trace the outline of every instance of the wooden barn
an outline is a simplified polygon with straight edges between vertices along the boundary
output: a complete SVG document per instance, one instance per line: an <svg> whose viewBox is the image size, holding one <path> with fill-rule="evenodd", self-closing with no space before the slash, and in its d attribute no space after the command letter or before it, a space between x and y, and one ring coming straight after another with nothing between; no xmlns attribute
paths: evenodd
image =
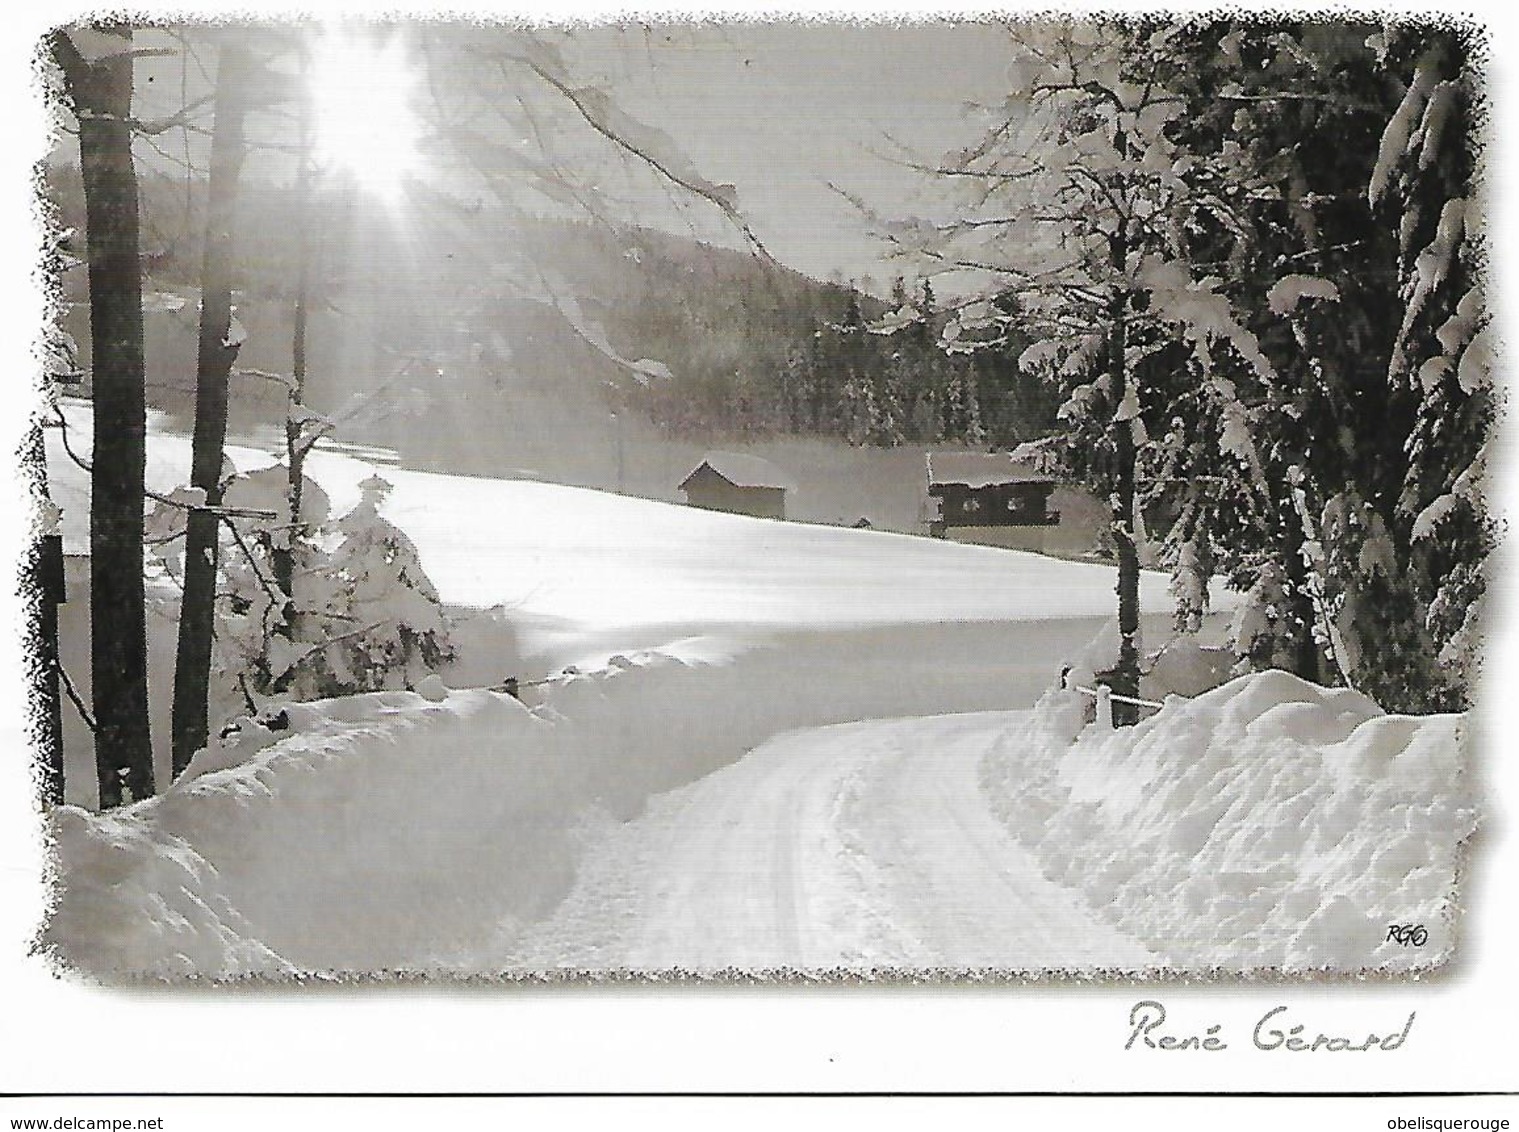
<svg viewBox="0 0 1519 1132"><path fill-rule="evenodd" d="M952 452L927 454L928 533L933 537L1027 550L1043 551L1046 532L1060 523L1060 513L1049 508L1050 497L1057 485L1055 479L1007 453Z"/></svg>
<svg viewBox="0 0 1519 1132"><path fill-rule="evenodd" d="M685 493L688 505L706 509L767 518L785 519L785 494L796 486L787 475L770 462L756 456L710 451L678 487Z"/></svg>

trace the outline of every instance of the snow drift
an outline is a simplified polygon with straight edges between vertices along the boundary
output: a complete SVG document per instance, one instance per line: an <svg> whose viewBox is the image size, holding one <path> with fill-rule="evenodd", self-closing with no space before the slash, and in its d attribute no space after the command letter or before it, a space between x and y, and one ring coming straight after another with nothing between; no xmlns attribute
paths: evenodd
<svg viewBox="0 0 1519 1132"><path fill-rule="evenodd" d="M168 794L102 816L65 806L55 816L62 896L45 938L64 962L99 975L226 978L316 972L491 972L525 929L549 916L571 890L587 849L610 823L638 816L651 796L703 778L788 726L927 712L944 688L870 681L831 687L787 648L736 650L714 639L616 657L601 671L556 677L531 704L491 691L429 688L291 706L288 732L250 731L203 757ZM1239 678L1190 702L1173 696L1162 713L1123 733L1082 731L1083 704L1067 692L1050 692L1034 711L958 717L994 729L979 777L985 805L1032 855L1048 880L1077 892L1118 932L1143 944L1161 967L1197 972L1431 967L1449 958L1455 939L1455 887L1461 845L1476 826L1462 763L1464 716L1389 717L1362 697L1273 672ZM1007 671L974 681L966 670L957 705L1006 696ZM1422 947L1388 937L1390 926L1423 925Z"/></svg>
<svg viewBox="0 0 1519 1132"><path fill-rule="evenodd" d="M1465 715L1396 716L1350 690L1327 690L1280 671L1243 676L1190 701L1170 697L1163 711L1131 729L1105 733L1081 726L1085 707L1077 693L1055 692L983 763L983 785L1003 822L1040 858L1048 878L1080 889L1109 921L1165 957L1167 965L1192 970L1336 970L1431 967L1451 957L1456 927L1455 889L1462 846L1476 828L1476 812L1464 766ZM1428 935L1418 947L1389 931L1396 925L1421 925Z"/></svg>
<svg viewBox="0 0 1519 1132"><path fill-rule="evenodd" d="M297 972L482 971L482 956L500 954L520 927L550 912L572 886L586 822L634 817L650 795L685 784L735 760L773 734L793 728L875 717L975 710L1031 702L1054 678L1050 660L1095 631L1088 621L1026 623L1015 642L998 626L941 626L936 634L890 627L849 634L791 634L761 642L704 637L614 656L598 671L561 675L517 699L486 690L388 692L287 707L287 731L248 727L200 757L168 793L101 816L65 806L55 816L61 898L45 937L65 962L96 974L227 978Z"/></svg>

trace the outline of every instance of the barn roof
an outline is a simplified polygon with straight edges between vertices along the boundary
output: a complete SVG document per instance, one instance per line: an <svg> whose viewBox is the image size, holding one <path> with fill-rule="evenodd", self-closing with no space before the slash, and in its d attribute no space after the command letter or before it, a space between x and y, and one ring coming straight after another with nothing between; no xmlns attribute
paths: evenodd
<svg viewBox="0 0 1519 1132"><path fill-rule="evenodd" d="M1052 483L1055 479L1007 453L943 452L927 454L928 481L931 485L956 484L978 489L995 484L1020 483Z"/></svg>
<svg viewBox="0 0 1519 1132"><path fill-rule="evenodd" d="M775 465L758 456L712 451L705 454L702 461L679 486L684 489L703 467L707 467L734 486L770 488L791 490L796 487L795 481Z"/></svg>

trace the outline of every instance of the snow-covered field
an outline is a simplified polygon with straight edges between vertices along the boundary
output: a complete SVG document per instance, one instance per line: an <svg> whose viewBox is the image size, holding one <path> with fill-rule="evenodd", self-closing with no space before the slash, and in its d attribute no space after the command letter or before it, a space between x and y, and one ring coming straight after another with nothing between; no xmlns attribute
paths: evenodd
<svg viewBox="0 0 1519 1132"><path fill-rule="evenodd" d="M969 710L1029 704L1055 675L1064 656L1078 649L1113 614L1112 569L882 532L755 520L561 485L427 473L385 466L377 470L394 485L382 512L411 536L443 601L457 613L458 660L446 676L456 686L498 685L507 675L532 680L571 665L590 668L621 652L682 644L710 655L781 649L799 666L829 671L831 683L878 687L933 686L939 698L913 710ZM74 556L88 551L88 477L64 452L62 432L47 430L50 491L63 512L64 550ZM158 778L167 781L169 701L175 626L161 615L150 618L150 698ZM307 464L338 515L359 501L359 483L378 469L366 461L318 449ZM88 695L87 574L74 570L70 601L61 608L63 666ZM165 494L188 480L190 440L150 420L147 480L149 488ZM94 804L93 768L87 729L65 706L70 802ZM1152 639L1164 640L1169 602L1163 575L1145 574L1142 602ZM90 432L89 405L65 401L69 446L87 460ZM266 451L231 445L227 457L243 473L274 462ZM1040 622L1038 649L1006 634L1003 626Z"/></svg>
<svg viewBox="0 0 1519 1132"><path fill-rule="evenodd" d="M445 601L469 618L459 634L465 653L443 684L291 707L289 731L230 739L162 795L102 816L69 806L54 815L61 898L45 937L67 964L98 974L235 976L400 970L463 973L760 968L814 971L1243 969L1428 965L1449 955L1457 850L1475 821L1460 769L1460 718L1384 718L1370 702L1269 673L1235 681L1118 736L1083 735L1072 694L1046 695L1111 614L1114 576L1109 568L902 536L725 516L580 489L388 469L387 515L410 533ZM372 465L329 452L311 466L338 510L352 502ZM155 434L150 464L157 488L176 485L189 450L184 439ZM82 479L54 457L53 487L76 538ZM1152 648L1168 618L1164 578L1147 575L1142 593ZM1430 941L1417 951L1386 941L1388 924L1424 923ZM513 674L544 679L517 699L483 687Z"/></svg>

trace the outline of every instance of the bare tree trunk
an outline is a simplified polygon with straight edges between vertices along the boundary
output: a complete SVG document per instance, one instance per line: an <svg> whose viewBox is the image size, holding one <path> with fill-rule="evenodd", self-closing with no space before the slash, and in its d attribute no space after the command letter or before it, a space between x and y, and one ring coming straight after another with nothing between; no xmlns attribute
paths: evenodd
<svg viewBox="0 0 1519 1132"><path fill-rule="evenodd" d="M85 60L65 31L55 33L50 41L79 121L79 144L86 208L94 426L90 507L92 679L96 723L95 750L101 809L153 795L154 779L148 708L143 546L146 412L137 177L132 155L131 114L133 75L131 28L94 28L120 41L120 52Z"/></svg>
<svg viewBox="0 0 1519 1132"><path fill-rule="evenodd" d="M1323 588L1322 580L1326 572L1322 542L1307 495L1306 478L1300 467L1294 466L1288 469L1291 499L1299 519L1302 539L1298 551L1312 560L1304 563L1304 586L1310 598L1315 619L1328 646L1328 661L1333 664L1344 686L1356 690L1351 675L1351 658L1342 634L1330 612Z"/></svg>
<svg viewBox="0 0 1519 1132"><path fill-rule="evenodd" d="M278 542L271 558L275 584L286 597L278 631L291 640L296 636L296 612L294 600L295 548L303 531L300 525L306 450L304 427L298 411L303 408L307 362L307 338L311 261L311 230L312 182L310 100L305 91L307 58L303 50L299 82L303 88L298 95L299 135L296 177L298 264L293 316L291 384L289 388L285 434L288 473L289 525L285 538Z"/></svg>
<svg viewBox="0 0 1519 1132"><path fill-rule="evenodd" d="M1136 495L1135 482L1136 449L1133 420L1120 412L1112 425L1116 466L1112 499L1112 524L1118 565L1117 594L1120 647L1117 665L1111 674L1110 685L1115 693L1131 697L1137 696L1139 681L1139 561L1134 523ZM1115 406L1122 405L1129 392L1129 376L1126 363L1128 295L1120 291L1110 304L1111 330L1110 372ZM1120 726L1132 725L1138 718L1137 706L1117 701L1113 704L1114 724Z"/></svg>
<svg viewBox="0 0 1519 1132"><path fill-rule="evenodd" d="M65 574L61 535L57 528L57 509L52 507L47 485L44 446L41 426L34 426L28 441L26 461L40 471L42 501L48 512L47 523L37 538L27 564L27 583L36 612L27 619L34 648L29 665L30 695L38 714L33 727L42 761L42 795L45 806L62 805L65 795L58 638L58 606L64 599Z"/></svg>
<svg viewBox="0 0 1519 1132"><path fill-rule="evenodd" d="M196 414L192 450L191 486L203 489L208 508L220 505L228 402L228 378L239 347L229 336L237 187L245 151L243 135L249 57L245 49L230 43L223 45L219 59L208 191L208 220L202 272L202 299L198 356ZM216 513L198 508L190 513L186 538L184 593L181 608L172 712L172 768L176 778L208 739L209 683L219 545Z"/></svg>

